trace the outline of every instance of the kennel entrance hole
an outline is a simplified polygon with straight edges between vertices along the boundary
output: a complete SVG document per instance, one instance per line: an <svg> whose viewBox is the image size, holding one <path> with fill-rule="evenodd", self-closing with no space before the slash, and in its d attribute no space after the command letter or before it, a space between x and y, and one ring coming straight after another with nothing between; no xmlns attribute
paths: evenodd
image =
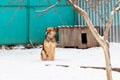
<svg viewBox="0 0 120 80"><path fill-rule="evenodd" d="M82 44L87 44L87 34L86 33L82 33L81 38L82 40Z"/></svg>

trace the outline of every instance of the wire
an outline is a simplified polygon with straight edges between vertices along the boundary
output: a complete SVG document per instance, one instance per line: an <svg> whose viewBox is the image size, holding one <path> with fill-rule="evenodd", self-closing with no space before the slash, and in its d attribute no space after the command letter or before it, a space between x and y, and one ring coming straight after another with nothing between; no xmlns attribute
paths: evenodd
<svg viewBox="0 0 120 80"><path fill-rule="evenodd" d="M16 15L18 11L19 10L20 10L24 1L25 0L18 0L20 1L20 5L18 7L15 11L13 15L11 17L8 23L7 22L7 26L9 26L13 20Z"/></svg>
<svg viewBox="0 0 120 80"><path fill-rule="evenodd" d="M35 12L39 13L40 12L45 12L51 9L52 8L53 8L59 4L61 2L57 1L54 5L52 5L47 8L43 10L36 10Z"/></svg>

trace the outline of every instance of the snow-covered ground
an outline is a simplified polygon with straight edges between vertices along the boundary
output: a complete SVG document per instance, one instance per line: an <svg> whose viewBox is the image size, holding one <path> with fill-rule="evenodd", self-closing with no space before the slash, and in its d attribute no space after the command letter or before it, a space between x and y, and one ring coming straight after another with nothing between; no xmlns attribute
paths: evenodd
<svg viewBox="0 0 120 80"><path fill-rule="evenodd" d="M19 49L13 50L0 50L0 80L106 80L106 74L104 70L91 69L87 68L87 69L80 68L80 66L96 66L103 67L105 66L104 55L102 48L98 47L95 48L83 49L61 48L57 48L56 51L56 57L55 61L41 61L39 57L39 56L41 49L35 48L37 49L27 49L23 50ZM111 43L110 51L111 53L111 57L112 67L119 67L120 69L120 44L118 43ZM113 80L120 80L120 73L112 71L113 76ZM55 65L69 65L69 67L65 67L57 66ZM51 66L45 66L49 64Z"/></svg>

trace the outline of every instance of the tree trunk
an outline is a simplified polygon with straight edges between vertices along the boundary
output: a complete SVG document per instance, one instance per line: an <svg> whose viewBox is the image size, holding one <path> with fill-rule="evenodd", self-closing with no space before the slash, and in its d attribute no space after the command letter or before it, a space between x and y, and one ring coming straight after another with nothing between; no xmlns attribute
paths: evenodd
<svg viewBox="0 0 120 80"><path fill-rule="evenodd" d="M102 35L101 37L95 28L94 27L94 26L89 18L87 14L83 9L76 5L70 0L68 0L68 1L74 9L76 11L84 17L84 19L86 22L91 32L95 38L101 46L103 48L105 57L106 69L107 80L112 80L111 67L110 59L109 50L109 43L107 42L108 41L103 38L102 39Z"/></svg>
<svg viewBox="0 0 120 80"><path fill-rule="evenodd" d="M106 40L105 45L102 46L102 47L104 51L105 58L106 68L106 73L108 80L112 80L112 74L111 70L112 72L111 67L110 55L109 48L109 44Z"/></svg>

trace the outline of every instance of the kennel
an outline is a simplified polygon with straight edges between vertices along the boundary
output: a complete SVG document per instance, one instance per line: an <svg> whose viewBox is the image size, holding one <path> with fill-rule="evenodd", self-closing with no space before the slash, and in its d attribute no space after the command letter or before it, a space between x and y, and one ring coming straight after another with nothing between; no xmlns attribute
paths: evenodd
<svg viewBox="0 0 120 80"><path fill-rule="evenodd" d="M87 48L99 46L99 44L96 40L87 26L61 26L60 28L60 25L58 29L59 33L59 40L60 44L59 42L60 47L72 47L83 48ZM95 26L96 29L99 33L99 27L97 26Z"/></svg>

